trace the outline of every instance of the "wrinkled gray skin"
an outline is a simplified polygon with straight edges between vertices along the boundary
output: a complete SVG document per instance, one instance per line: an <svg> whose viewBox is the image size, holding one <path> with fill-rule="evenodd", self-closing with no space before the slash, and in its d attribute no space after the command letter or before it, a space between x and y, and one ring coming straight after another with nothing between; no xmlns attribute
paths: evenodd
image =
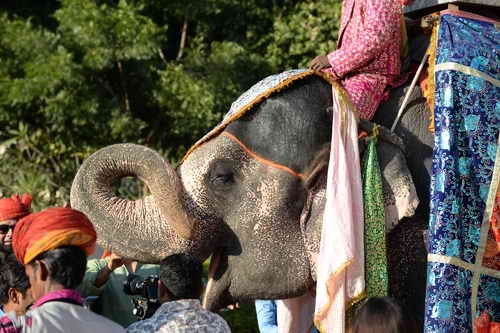
<svg viewBox="0 0 500 333"><path fill-rule="evenodd" d="M157 262L168 255L181 252L190 253L203 261L214 253L221 264L212 266L213 279L205 300L207 307L214 309L239 300L258 298L276 299L298 296L314 286L315 268L309 253L318 251L324 200L319 194L302 219L309 191L301 180L289 173L260 162L225 135L219 135L195 150L177 170L173 170L158 154L144 147L130 144L108 146L86 160L76 175L71 192L71 205L88 215L95 225L100 245L124 256L145 262ZM406 146L408 166L412 174L421 202L416 219L403 223L399 230L404 233L405 223L416 230L425 225L427 212L432 136L427 130L429 113L418 89L416 89L396 131ZM320 151L324 144L310 145L308 140L327 143L329 137L317 134L304 117L294 129L288 126L285 132L290 136L286 143L269 140L258 134L264 145L283 144L281 151L289 151L292 157L308 153L311 157ZM287 100L287 92L270 98L257 107L263 115L267 108L293 109L300 105L317 109L309 112L326 112L331 102L331 91L327 84L317 79L313 91L318 91L319 96L311 96L311 100ZM129 201L115 197L110 185L114 180L126 176L137 176L149 187L151 195L136 201ZM390 100L380 107L376 121L390 128L407 86L394 91ZM399 174L401 170L385 168L399 149L386 142L377 148L386 179ZM266 120L266 133L283 131L281 118L274 122ZM304 173L313 158L308 158L305 163L293 169ZM250 117L234 126L251 126L257 121ZM412 255L421 263L425 254ZM414 288L399 280L402 289ZM420 299L415 302L421 303L421 289L419 295L409 295ZM422 276L409 279L421 283ZM322 192L320 183L315 191Z"/></svg>

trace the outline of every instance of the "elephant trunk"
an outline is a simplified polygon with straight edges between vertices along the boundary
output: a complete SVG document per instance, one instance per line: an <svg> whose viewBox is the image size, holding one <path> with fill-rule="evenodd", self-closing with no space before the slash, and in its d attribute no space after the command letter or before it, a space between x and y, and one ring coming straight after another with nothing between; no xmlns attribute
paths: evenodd
<svg viewBox="0 0 500 333"><path fill-rule="evenodd" d="M133 144L117 144L101 149L86 159L78 171L71 188L71 206L85 213L93 223L98 234L98 241L101 246L123 256L145 262L158 262L173 251L174 246L177 250L187 246L194 232L195 220L188 215L183 203L184 190L180 179L173 168L157 153L146 147ZM145 183L151 194L140 199L132 201L118 197L112 190L113 181L128 176L136 176Z"/></svg>

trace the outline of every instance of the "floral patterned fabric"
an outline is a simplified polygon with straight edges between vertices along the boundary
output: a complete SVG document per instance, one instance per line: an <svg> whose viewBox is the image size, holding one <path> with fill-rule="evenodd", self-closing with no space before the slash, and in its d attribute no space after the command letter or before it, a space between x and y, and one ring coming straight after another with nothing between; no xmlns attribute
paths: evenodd
<svg viewBox="0 0 500 333"><path fill-rule="evenodd" d="M195 333L231 333L230 328L223 318L216 314L202 308L199 301L194 299L186 299L182 300L174 301L163 303L151 318L137 322L129 326L126 331L128 333L186 333L190 332Z"/></svg>
<svg viewBox="0 0 500 333"><path fill-rule="evenodd" d="M425 332L472 332L474 319L482 312L488 313L494 321L500 321L500 272L496 269L483 265L483 261L490 222L500 177L500 158L498 150L500 111L500 83L499 59L500 33L491 22L478 18L464 17L458 12L441 14L438 35L438 42L435 69L436 90L435 95L435 139L431 186L431 211L429 225L429 248L426 305Z"/></svg>
<svg viewBox="0 0 500 333"><path fill-rule="evenodd" d="M364 226L365 258L365 281L367 297L380 297L388 295L388 274L386 244L386 236L384 210L384 200L382 190L382 178L377 156L376 145L376 138L372 138L368 143L367 150L363 158L363 167L362 172L363 186Z"/></svg>
<svg viewBox="0 0 500 333"><path fill-rule="evenodd" d="M331 67L324 70L336 79L340 79L341 84L348 93L361 118L371 119L384 95L385 88L394 82L400 71L401 21L401 0L343 0L338 48L327 56Z"/></svg>

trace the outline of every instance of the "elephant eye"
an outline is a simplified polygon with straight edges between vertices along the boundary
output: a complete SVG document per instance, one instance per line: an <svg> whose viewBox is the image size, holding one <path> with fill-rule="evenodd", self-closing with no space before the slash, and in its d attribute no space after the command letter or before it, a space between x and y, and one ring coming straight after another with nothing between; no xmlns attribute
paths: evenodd
<svg viewBox="0 0 500 333"><path fill-rule="evenodd" d="M226 185L234 183L234 174L231 162L227 161L218 161L211 170L209 176L210 183L216 186Z"/></svg>
<svg viewBox="0 0 500 333"><path fill-rule="evenodd" d="M217 175L212 179L212 183L215 185L219 185L226 184L233 181L233 175L231 174L219 174L221 175Z"/></svg>

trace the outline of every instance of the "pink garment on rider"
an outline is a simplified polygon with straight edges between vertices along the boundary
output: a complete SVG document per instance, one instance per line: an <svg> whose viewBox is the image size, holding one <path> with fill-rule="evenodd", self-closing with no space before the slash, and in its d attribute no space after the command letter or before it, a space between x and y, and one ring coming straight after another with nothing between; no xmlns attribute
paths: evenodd
<svg viewBox="0 0 500 333"><path fill-rule="evenodd" d="M401 0L343 0L338 48L327 56L331 67L324 70L335 78L340 79L340 83L348 93L361 118L372 119L384 95L386 87L394 82L400 73L401 18L402 20Z"/></svg>

